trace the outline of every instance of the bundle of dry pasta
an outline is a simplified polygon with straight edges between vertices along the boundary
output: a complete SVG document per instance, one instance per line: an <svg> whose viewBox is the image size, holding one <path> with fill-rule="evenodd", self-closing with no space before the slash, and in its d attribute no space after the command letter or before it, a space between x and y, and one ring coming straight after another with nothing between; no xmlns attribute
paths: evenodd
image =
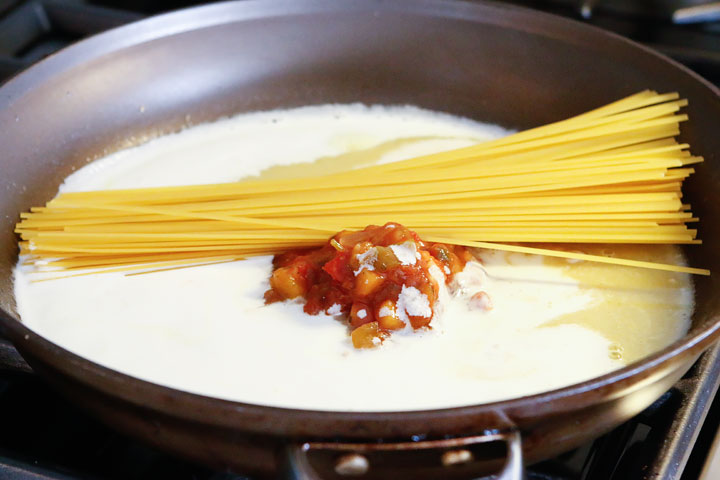
<svg viewBox="0 0 720 480"><path fill-rule="evenodd" d="M116 271L225 261L323 243L331 235L343 229L357 229L390 221L404 224L429 241L508 250L704 274L705 270L491 242L664 243L697 244L696 231L685 224L697 221L682 200L681 184L694 170L689 166L703 160L688 153L689 145L676 142L680 123L688 117L677 112L687 103L676 95L645 91L572 118L465 148L320 176L270 180L254 179L224 184L63 193L43 206L23 215L15 231L22 236L21 252L30 263L67 270L98 269Z"/></svg>

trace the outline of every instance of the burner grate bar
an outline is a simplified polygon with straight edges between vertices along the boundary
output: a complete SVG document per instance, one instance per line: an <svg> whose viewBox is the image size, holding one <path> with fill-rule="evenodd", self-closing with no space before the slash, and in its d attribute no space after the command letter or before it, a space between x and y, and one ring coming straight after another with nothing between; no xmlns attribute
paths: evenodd
<svg viewBox="0 0 720 480"><path fill-rule="evenodd" d="M56 0L34 0L20 5L0 19L0 82L26 68L37 61L69 44L91 35L134 21L144 18L144 14L68 1ZM4 5L0 2L0 13Z"/></svg>
<svg viewBox="0 0 720 480"><path fill-rule="evenodd" d="M45 469L32 464L3 456L0 456L0 478L4 480L78 480L77 476L70 476L57 472Z"/></svg>
<svg viewBox="0 0 720 480"><path fill-rule="evenodd" d="M720 344L717 344L704 353L689 373L673 387L682 393L682 403L670 426L665 438L656 453L654 458L644 471L643 479L673 480L678 478L682 474L706 416L720 384Z"/></svg>

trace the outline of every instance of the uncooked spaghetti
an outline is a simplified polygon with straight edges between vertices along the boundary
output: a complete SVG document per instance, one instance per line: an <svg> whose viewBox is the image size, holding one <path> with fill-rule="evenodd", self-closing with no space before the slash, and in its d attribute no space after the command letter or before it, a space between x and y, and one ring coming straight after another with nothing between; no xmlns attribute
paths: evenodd
<svg viewBox="0 0 720 480"><path fill-rule="evenodd" d="M125 271L170 268L232 260L324 244L331 235L344 229L361 229L369 224L402 223L429 241L531 253L708 275L707 270L501 243L594 243L697 244L697 231L686 225L697 221L682 200L682 184L702 158L689 154L689 145L677 142L679 123L688 119L678 111L687 103L676 95L644 91L603 107L569 119L469 147L326 175L287 179L250 179L234 183L65 193L23 215L16 227L25 261L47 270L70 272Z"/></svg>

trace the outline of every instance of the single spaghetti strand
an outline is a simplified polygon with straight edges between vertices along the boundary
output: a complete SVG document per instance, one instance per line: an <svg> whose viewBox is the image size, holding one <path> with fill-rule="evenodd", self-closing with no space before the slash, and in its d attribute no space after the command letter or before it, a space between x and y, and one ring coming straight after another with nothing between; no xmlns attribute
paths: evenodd
<svg viewBox="0 0 720 480"><path fill-rule="evenodd" d="M619 258L594 255L533 247L461 240L455 238L430 236L427 241L454 244L463 246L521 253L587 261L651 269L674 272L678 272L709 276L710 270L696 268Z"/></svg>

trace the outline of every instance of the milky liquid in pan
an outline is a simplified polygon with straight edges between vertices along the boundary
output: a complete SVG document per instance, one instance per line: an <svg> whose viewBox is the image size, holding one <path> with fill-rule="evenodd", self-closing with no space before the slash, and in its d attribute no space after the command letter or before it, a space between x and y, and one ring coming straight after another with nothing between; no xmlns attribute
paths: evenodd
<svg viewBox="0 0 720 480"><path fill-rule="evenodd" d="M310 409L375 411L425 409L475 404L545 391L600 375L666 346L687 333L694 295L687 275L495 252L478 252L488 272L481 285L466 285L488 291L495 308L488 312L470 309L461 298L450 299L428 333L395 334L378 349L363 351L352 348L345 323L330 316L305 316L300 303L289 302L264 305L263 296L271 269L271 257L259 257L237 262L141 275L105 274L30 283L43 276L23 267L15 270L15 291L19 312L25 325L63 347L106 366L152 382L200 394L258 404ZM194 128L118 153L88 165L67 179L61 191L227 182L250 176L279 177L324 172L460 147L509 133L501 128L408 107L366 107L357 105L315 107L244 115ZM583 251L683 263L679 248L663 246L582 247Z"/></svg>

